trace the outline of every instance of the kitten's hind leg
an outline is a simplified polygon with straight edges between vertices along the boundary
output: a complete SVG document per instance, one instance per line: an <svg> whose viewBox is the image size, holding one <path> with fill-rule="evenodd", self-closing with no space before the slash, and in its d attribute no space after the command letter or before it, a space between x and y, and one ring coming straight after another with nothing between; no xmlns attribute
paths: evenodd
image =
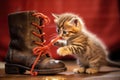
<svg viewBox="0 0 120 80"><path fill-rule="evenodd" d="M86 71L86 73L90 74L94 74L99 72L99 69L97 68L87 68Z"/></svg>
<svg viewBox="0 0 120 80"><path fill-rule="evenodd" d="M86 69L86 73L90 74L94 74L99 72L100 66L99 67L99 62L97 63L91 63L89 67L89 68Z"/></svg>

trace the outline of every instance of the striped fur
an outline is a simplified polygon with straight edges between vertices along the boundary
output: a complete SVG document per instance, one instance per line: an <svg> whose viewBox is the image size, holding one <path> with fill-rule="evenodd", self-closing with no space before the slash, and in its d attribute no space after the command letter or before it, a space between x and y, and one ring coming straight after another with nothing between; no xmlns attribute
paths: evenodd
<svg viewBox="0 0 120 80"><path fill-rule="evenodd" d="M55 18L55 20L54 20L57 26L58 35L60 35L63 39L64 41L65 39L67 43L65 44L64 43L60 42L59 41L55 43L56 46L60 46L60 47L59 49L58 47L57 53L62 56L70 55L74 55L76 57L77 61L77 63L81 66L77 69L74 69L74 72L77 73L82 73L84 72L92 74L92 73L96 73L98 72L100 67L104 65L107 65L106 57L107 55L107 51L105 47L101 41L94 35L85 29L85 26L81 18L78 16L74 14L69 13L65 13L60 15L54 15L53 13L53 15ZM60 45L60 44L62 44L61 47ZM62 46L63 44L64 44L64 46Z"/></svg>

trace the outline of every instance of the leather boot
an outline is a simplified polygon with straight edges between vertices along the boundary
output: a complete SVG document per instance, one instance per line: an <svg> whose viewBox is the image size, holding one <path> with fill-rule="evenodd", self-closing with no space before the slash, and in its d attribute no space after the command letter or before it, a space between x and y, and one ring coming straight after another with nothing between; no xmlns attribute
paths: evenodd
<svg viewBox="0 0 120 80"><path fill-rule="evenodd" d="M38 30L36 27L31 24L33 22L37 24L42 25L42 17L41 19L37 18L34 16L31 15L36 12L33 11L24 11L22 12L12 13L8 15L8 20L10 36L11 40L9 45L9 49L7 54L6 57L5 72L8 74L21 74L25 73L26 70L30 70L37 56L33 55L32 49L37 46L34 42L38 41L39 42L43 42L44 39L42 37L41 39L32 34L33 31L38 33L41 34L42 34L42 30ZM40 74L55 74L66 70L66 68L63 62L58 60L55 60L44 54L40 57L40 58L35 67L34 71L37 71L39 75Z"/></svg>

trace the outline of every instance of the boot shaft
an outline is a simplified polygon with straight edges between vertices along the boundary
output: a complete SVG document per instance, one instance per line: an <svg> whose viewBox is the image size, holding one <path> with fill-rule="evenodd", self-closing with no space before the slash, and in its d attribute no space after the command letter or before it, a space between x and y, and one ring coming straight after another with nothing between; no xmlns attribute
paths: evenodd
<svg viewBox="0 0 120 80"><path fill-rule="evenodd" d="M32 50L32 47L33 49L36 45L35 46L34 41L40 41L41 43L41 39L38 38L31 33L34 31L37 33L38 33L42 32L41 33L43 32L39 30L32 25L32 22L37 23L39 25L40 25L40 21L41 22L39 18L37 18L31 14L35 13L33 12L35 11L28 11L26 12L22 12L12 13L8 15L8 21L9 27L10 37L11 39L9 47L13 49L24 51L25 50Z"/></svg>

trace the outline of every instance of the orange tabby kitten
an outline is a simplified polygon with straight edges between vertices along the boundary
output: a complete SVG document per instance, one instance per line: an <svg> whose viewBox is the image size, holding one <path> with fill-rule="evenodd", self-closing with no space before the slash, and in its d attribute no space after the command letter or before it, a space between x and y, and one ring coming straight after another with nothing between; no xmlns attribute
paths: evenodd
<svg viewBox="0 0 120 80"><path fill-rule="evenodd" d="M109 63L107 57L107 51L105 47L101 41L94 35L85 29L85 26L81 18L78 16L74 14L70 13L63 13L65 14L57 15L53 14L53 15L55 18L55 20L54 20L57 26L57 31L59 36L61 36L63 40L58 40L54 45L61 47L59 48L58 48L57 52L60 56L73 55L75 56L80 67L73 70L76 73L83 73L85 72L90 74L97 73L99 71L100 67L104 65L108 65ZM116 65L118 65L117 62Z"/></svg>

